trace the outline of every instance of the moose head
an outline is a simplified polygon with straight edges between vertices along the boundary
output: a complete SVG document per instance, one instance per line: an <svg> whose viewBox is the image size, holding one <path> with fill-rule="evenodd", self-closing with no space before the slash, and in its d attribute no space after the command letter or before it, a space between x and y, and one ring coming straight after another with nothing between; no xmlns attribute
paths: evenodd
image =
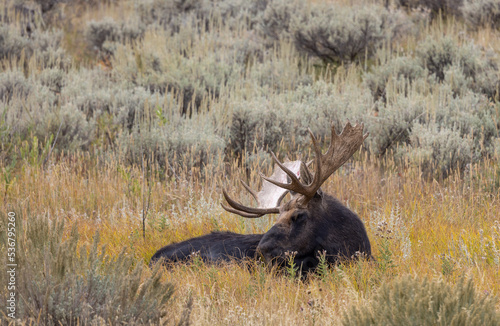
<svg viewBox="0 0 500 326"><path fill-rule="evenodd" d="M328 262L335 262L339 259L351 257L360 254L371 257L371 246L364 225L357 215L334 198L321 190L322 184L358 150L368 134L363 134L363 124L352 125L348 122L338 136L332 124L331 131L331 142L326 153L322 154L317 139L309 129L315 156L315 171L314 175L309 169L308 164L298 161L281 163L272 152L271 154L277 166L271 178L260 174L263 181L262 189L257 193L241 180L243 186L257 202L257 207L244 206L232 199L223 188L223 194L229 206L221 204L225 210L247 218L257 218L267 214L279 214L275 225L261 238L256 251L268 263L282 265L286 260L288 254L292 253L296 264L305 272L314 269L318 263L318 253L326 253ZM288 202L281 204L288 191L292 197Z"/></svg>

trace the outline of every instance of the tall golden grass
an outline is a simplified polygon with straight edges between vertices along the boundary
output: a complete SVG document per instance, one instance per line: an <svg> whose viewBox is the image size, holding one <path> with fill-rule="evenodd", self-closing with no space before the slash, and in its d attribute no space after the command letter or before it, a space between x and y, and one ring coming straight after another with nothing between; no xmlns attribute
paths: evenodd
<svg viewBox="0 0 500 326"><path fill-rule="evenodd" d="M188 296L193 300L191 319L193 325L226 324L306 325L339 322L345 308L368 301L381 283L405 274L441 279L452 284L465 275L474 279L477 289L497 296L500 290L500 223L498 217L500 202L498 183L500 173L497 161L487 160L464 171L457 172L444 181L422 179L419 166L402 168L390 160L374 159L364 156L334 174L324 185L324 190L334 195L360 215L367 228L377 263L361 261L338 266L330 266L326 274L313 276L307 280L293 279L273 272L258 264L249 267L234 263L217 266L202 264L196 260L190 264L180 264L164 270L164 280L176 285L175 297L168 307L170 318L179 319L185 309ZM248 200L237 181L242 173L236 162L230 165L231 174L225 172L224 166L213 178L203 180L189 171L179 171L175 179L161 180L155 167L145 183L142 167L124 168L120 162L101 162L85 154L63 155L47 166L23 163L8 187L2 180L1 210L17 209L54 220L65 219L68 235L73 223L77 224L82 244L90 244L97 230L110 255L116 255L126 246L127 252L146 264L155 250L167 244L218 230L226 230L241 233L263 233L272 226L275 216L267 216L257 220L247 220L224 211L218 204L222 201L221 188L225 187L237 197ZM151 189L144 239L142 233L142 212L149 189ZM251 184L258 185L257 167L252 167L248 179Z"/></svg>

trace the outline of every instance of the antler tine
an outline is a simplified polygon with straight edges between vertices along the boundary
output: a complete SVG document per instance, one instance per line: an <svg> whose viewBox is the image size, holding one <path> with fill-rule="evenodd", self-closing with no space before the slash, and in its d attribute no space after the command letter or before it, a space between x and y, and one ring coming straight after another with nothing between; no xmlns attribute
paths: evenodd
<svg viewBox="0 0 500 326"><path fill-rule="evenodd" d="M261 178L281 188L298 193L302 194L306 194L307 190L305 186L299 181L294 181L293 178L291 183L282 183L269 178L260 173Z"/></svg>
<svg viewBox="0 0 500 326"><path fill-rule="evenodd" d="M256 193L241 179L240 180L240 181L244 187L252 196L256 201L260 207L261 204Z"/></svg>
<svg viewBox="0 0 500 326"><path fill-rule="evenodd" d="M279 213L279 207L265 208L254 208L245 206L233 200L227 193L224 188L222 189L224 197L228 203L232 208L226 206L221 204L224 209L228 211L239 215L245 217L254 218L262 216L268 214Z"/></svg>
<svg viewBox="0 0 500 326"><path fill-rule="evenodd" d="M280 168L283 171L289 176L291 180L290 184L286 183L282 183L278 181L276 181L260 173L259 174L261 178L281 188L289 190L300 193L303 191L303 187L301 183L295 174L283 164L279 161L273 152L271 152L272 157L275 162Z"/></svg>
<svg viewBox="0 0 500 326"><path fill-rule="evenodd" d="M292 184L295 183L300 183L296 175L280 162L275 155L271 150L271 154L273 159L284 172L291 178L292 182Z"/></svg>
<svg viewBox="0 0 500 326"><path fill-rule="evenodd" d="M316 138L310 129L308 129L315 154L316 170L312 182L308 185L303 184L292 177L292 184L284 184L271 180L267 180L278 186L301 194L305 197L303 204L307 203L308 200L313 197L330 175L346 162L359 148L368 134L363 135L364 124L357 124L352 126L348 120L339 136L336 132L334 125L331 126L331 141L329 146L327 152L323 155L319 146ZM289 175L290 175L281 165L279 166Z"/></svg>
<svg viewBox="0 0 500 326"><path fill-rule="evenodd" d="M317 142L317 140L312 131L308 127L308 132L309 132L315 153L316 169L317 172L314 175L313 180L309 186L306 192L302 193L304 195L308 198L311 198L316 192L322 184L321 179L322 162L321 157L322 159L322 153L320 148ZM331 132L336 135L334 130ZM318 184L320 185L318 187L314 186ZM333 130L333 123L332 128Z"/></svg>
<svg viewBox="0 0 500 326"><path fill-rule="evenodd" d="M226 211L239 215L243 217L250 218L258 218L264 215L265 214L254 214L248 213L238 210L232 208L225 205L221 203L221 205Z"/></svg>
<svg viewBox="0 0 500 326"><path fill-rule="evenodd" d="M332 145L333 144L335 139L339 137L336 133L334 124L332 121L331 128L331 141L329 146L325 155L331 155ZM348 120L345 127L344 126L344 130L347 125L351 125L350 124L349 120Z"/></svg>

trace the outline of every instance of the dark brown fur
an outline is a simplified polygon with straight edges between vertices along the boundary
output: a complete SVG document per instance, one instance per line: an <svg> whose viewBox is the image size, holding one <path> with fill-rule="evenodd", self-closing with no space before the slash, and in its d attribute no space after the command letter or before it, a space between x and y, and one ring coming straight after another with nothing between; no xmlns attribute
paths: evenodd
<svg viewBox="0 0 500 326"><path fill-rule="evenodd" d="M318 194L310 200L305 208L295 208L299 205L293 199L284 206L277 222L262 238L257 249L266 262L281 264L286 258L286 253L293 254L295 263L302 268L303 272L314 270L319 262L318 255L324 251L328 262L334 263L341 259L356 257L360 254L366 257L371 257L371 246L364 225L357 215L331 196L326 194Z"/></svg>
<svg viewBox="0 0 500 326"><path fill-rule="evenodd" d="M162 248L155 253L151 259L150 265L154 264L156 261L163 260L164 263L173 263L181 261L187 261L191 258L193 254L198 255L204 262L212 262L238 260L244 259L248 257L255 258L257 247L263 235L259 234L242 235L230 232L212 232L212 233L191 239L178 243L171 244Z"/></svg>
<svg viewBox="0 0 500 326"><path fill-rule="evenodd" d="M318 263L318 254L325 251L328 262L334 263L343 258L349 259L359 253L371 257L371 246L364 225L357 215L330 195L318 193L314 198L310 200L305 208L296 208L297 204L294 199L284 206L277 222L269 231L264 234L243 235L230 232L216 232L166 246L156 252L151 259L150 265L160 260L169 263L188 261L194 252L205 261L211 263L223 261L240 260L247 258L254 258L259 255L267 262L274 264L281 264L285 261L287 252L295 254L295 263L305 272L314 270Z"/></svg>

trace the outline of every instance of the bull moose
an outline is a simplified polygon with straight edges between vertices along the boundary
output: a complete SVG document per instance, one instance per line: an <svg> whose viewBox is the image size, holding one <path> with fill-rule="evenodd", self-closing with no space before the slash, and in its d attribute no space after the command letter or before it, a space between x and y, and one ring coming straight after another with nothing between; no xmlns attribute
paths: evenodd
<svg viewBox="0 0 500 326"><path fill-rule="evenodd" d="M215 232L161 248L152 256L150 265L160 260L167 262L187 261L195 251L205 262L229 261L260 257L267 263L282 265L289 253L293 253L295 262L303 272L313 271L319 263L318 252L325 252L327 261L333 263L341 259L349 259L359 253L367 257L371 257L371 247L364 225L358 216L332 196L323 192L320 186L358 150L368 134L363 134L363 124L351 125L348 121L342 131L338 136L332 124L331 131L331 142L326 153L322 154L316 138L309 129L315 156L315 174L311 173L307 164L300 161L289 161L282 164L271 151L272 157L276 164L273 174L269 177L259 174L263 180L261 190L257 193L241 180L244 187L257 202L258 207L248 207L234 201L223 188L223 195L229 206L221 204L225 210L247 218L258 218L266 214L279 214L276 222L272 228L264 234L250 234L246 235L229 232ZM285 203L281 204L287 192L291 194L291 199Z"/></svg>

